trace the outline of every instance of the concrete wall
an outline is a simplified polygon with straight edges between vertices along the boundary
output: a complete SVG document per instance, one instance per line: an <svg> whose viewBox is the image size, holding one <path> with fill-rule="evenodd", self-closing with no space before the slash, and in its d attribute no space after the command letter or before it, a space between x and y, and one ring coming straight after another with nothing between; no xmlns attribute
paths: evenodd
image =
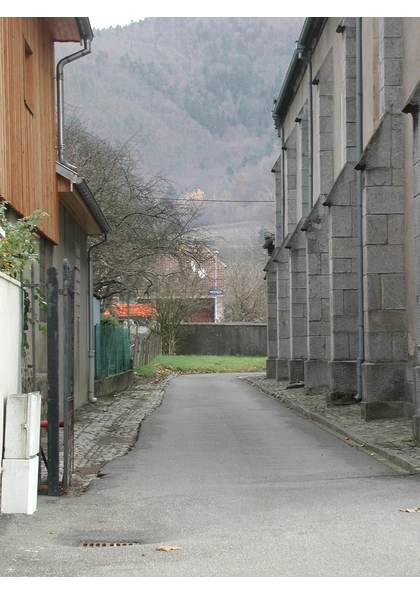
<svg viewBox="0 0 420 594"><path fill-rule="evenodd" d="M98 398L110 396L122 391L132 385L134 378L134 374L133 370L128 370L128 371L101 379L102 380L95 380L94 385L94 394L96 398Z"/></svg>
<svg viewBox="0 0 420 594"><path fill-rule="evenodd" d="M267 356L266 373L268 378L276 378L277 343L277 309L276 296L277 268L271 257L265 269L266 273L267 301Z"/></svg>
<svg viewBox="0 0 420 594"><path fill-rule="evenodd" d="M267 352L267 326L264 324L184 324L179 333L179 343L176 350L176 354L181 355L231 355L254 356L266 356Z"/></svg>

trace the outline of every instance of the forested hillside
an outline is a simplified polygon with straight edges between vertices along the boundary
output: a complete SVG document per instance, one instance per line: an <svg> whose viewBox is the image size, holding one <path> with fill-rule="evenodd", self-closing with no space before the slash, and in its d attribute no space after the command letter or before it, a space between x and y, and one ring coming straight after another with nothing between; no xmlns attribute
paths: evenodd
<svg viewBox="0 0 420 594"><path fill-rule="evenodd" d="M75 115L90 130L118 144L133 138L138 142L139 168L144 175L152 175L160 171L172 180L174 196L200 188L204 192L206 207L201 223L216 227L229 223L252 221L250 234L256 237L262 228L273 228L273 205L262 201L273 200L274 181L270 170L277 156L276 136L271 115L274 95L279 91L304 19L288 18L151 18L126 26L93 31L92 54L65 67L65 98L68 115ZM68 54L75 48L67 46L59 51Z"/></svg>

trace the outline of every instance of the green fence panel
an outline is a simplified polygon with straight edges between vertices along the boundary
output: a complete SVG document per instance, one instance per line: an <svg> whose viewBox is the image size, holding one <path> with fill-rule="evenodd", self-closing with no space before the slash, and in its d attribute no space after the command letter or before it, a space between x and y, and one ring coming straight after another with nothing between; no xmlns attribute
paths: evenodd
<svg viewBox="0 0 420 594"><path fill-rule="evenodd" d="M95 326L95 379L101 379L105 377L126 371L130 369L130 333L128 328L103 325L99 324Z"/></svg>

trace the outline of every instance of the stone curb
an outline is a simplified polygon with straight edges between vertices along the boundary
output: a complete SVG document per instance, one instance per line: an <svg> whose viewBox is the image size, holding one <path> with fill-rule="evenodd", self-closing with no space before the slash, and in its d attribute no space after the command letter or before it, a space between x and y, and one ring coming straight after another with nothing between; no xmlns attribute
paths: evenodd
<svg viewBox="0 0 420 594"><path fill-rule="evenodd" d="M403 457L399 456L373 444L344 429L335 423L293 401L282 394L273 394L272 391L267 390L256 381L248 377L242 377L245 381L257 388L266 395L279 402L293 412L302 417L307 419L332 433L353 447L358 447L377 455L394 467L394 466L403 471L412 474L416 474L420 472L420 468L412 464Z"/></svg>

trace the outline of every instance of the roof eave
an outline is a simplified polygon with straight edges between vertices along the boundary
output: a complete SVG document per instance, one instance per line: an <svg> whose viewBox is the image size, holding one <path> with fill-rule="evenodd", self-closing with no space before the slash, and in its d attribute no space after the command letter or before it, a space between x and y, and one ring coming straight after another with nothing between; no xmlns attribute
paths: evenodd
<svg viewBox="0 0 420 594"><path fill-rule="evenodd" d="M88 41L92 41L93 37L93 32L88 17L44 17L47 23L53 39L56 42L69 42L80 43L84 40Z"/></svg>
<svg viewBox="0 0 420 594"><path fill-rule="evenodd" d="M85 179L81 177L77 178L76 186L78 190L98 224L101 228L104 234L108 234L111 232L111 228L106 218L93 195Z"/></svg>
<svg viewBox="0 0 420 594"><path fill-rule="evenodd" d="M279 95L272 113L276 129L282 126L287 113L297 91L303 75L307 68L307 63L299 58L299 50L295 49ZM311 55L324 27L328 17L306 17L297 45L305 48L307 54Z"/></svg>
<svg viewBox="0 0 420 594"><path fill-rule="evenodd" d="M56 173L68 180L71 184L75 186L80 196L100 229L105 235L110 234L111 228L106 218L96 200L86 181L83 177L79 177L76 173L63 165L62 163L56 162Z"/></svg>

